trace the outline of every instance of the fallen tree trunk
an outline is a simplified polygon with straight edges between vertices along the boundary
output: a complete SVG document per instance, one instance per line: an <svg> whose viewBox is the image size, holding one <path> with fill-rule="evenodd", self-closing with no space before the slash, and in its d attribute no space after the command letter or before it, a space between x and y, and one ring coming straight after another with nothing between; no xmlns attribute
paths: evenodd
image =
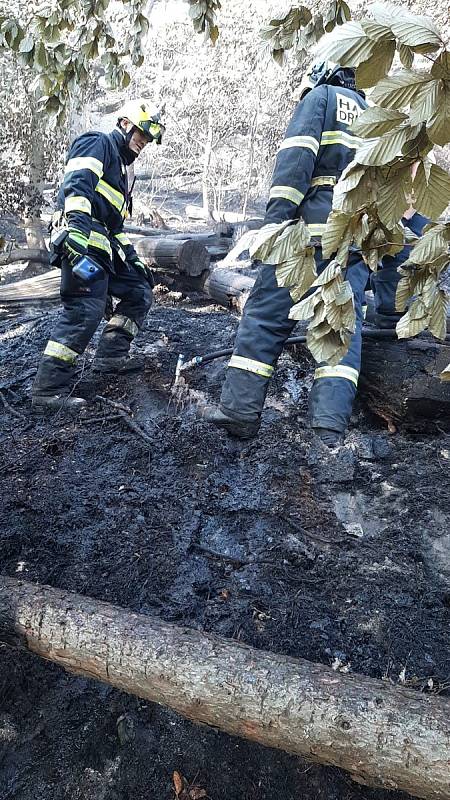
<svg viewBox="0 0 450 800"><path fill-rule="evenodd" d="M135 242L136 253L151 264L161 268L174 268L183 274L195 277L209 269L210 257L206 248L203 244L190 239L186 240L177 240L164 238L142 238Z"/></svg>
<svg viewBox="0 0 450 800"><path fill-rule="evenodd" d="M0 581L0 640L11 645L21 646L77 674L100 680L125 691L172 708L192 720L208 724L230 733L296 754L317 762L346 769L355 780L374 786L402 790L428 800L448 800L450 788L450 705L448 701L357 675L343 675L321 665L253 649L238 642L176 626L79 595L2 577Z"/></svg>
<svg viewBox="0 0 450 800"><path fill-rule="evenodd" d="M36 262L48 265L49 257L49 252L43 249L23 248L17 248L19 249L14 249L8 253L0 255L0 266L4 266L13 263L30 261L28 262Z"/></svg>
<svg viewBox="0 0 450 800"><path fill-rule="evenodd" d="M215 222L225 222L233 224L242 222L246 219L244 214L235 212L221 212L219 213L214 210L209 214L202 206L191 205L187 205L185 209L186 215L189 219L206 221L212 218Z"/></svg>

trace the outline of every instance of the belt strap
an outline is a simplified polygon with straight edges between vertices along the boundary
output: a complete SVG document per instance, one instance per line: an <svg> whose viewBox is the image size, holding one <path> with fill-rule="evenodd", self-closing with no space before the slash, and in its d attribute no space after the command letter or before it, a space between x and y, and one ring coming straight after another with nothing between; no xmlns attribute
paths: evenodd
<svg viewBox="0 0 450 800"><path fill-rule="evenodd" d="M318 176L311 179L310 187L324 186L334 186L337 182L337 178L334 176Z"/></svg>

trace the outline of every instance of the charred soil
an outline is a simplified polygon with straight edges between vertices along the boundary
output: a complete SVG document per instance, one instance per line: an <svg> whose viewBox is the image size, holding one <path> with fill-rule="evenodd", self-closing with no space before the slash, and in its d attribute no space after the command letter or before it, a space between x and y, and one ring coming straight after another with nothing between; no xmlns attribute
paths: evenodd
<svg viewBox="0 0 450 800"><path fill-rule="evenodd" d="M450 535L448 531L450 438L439 431L391 436L363 409L357 409L345 449L330 459L312 440L306 423L306 400L313 369L303 351L283 354L269 397L260 436L245 444L207 426L196 414L200 405L218 398L225 367L223 359L187 373L180 387L172 386L179 351L188 357L231 345L237 321L229 313L201 300L161 292L135 347L147 356L144 373L105 379L90 372L95 341L81 360L77 391L90 402L87 415L73 420L60 413L44 419L31 415L29 395L33 372L59 309L30 308L0 321L1 460L2 500L0 512L1 570L5 574L80 592L143 613L243 641L253 646L415 686L420 691L448 693L450 677ZM345 774L190 723L169 710L149 704L92 681L75 678L34 657L0 648L0 800L168 800L174 797L172 774L178 770L202 798L202 788L212 800L354 800L400 800L401 795L356 786ZM139 437L98 395L127 405L149 440Z"/></svg>

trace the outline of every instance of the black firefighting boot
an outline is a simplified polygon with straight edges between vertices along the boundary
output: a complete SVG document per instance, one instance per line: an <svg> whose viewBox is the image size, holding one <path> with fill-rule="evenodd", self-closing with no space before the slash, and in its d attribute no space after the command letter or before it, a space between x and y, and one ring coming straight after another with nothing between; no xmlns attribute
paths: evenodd
<svg viewBox="0 0 450 800"><path fill-rule="evenodd" d="M208 422L223 429L232 436L243 439L250 439L257 435L260 427L260 418L253 420L239 419L233 416L230 416L230 412L223 412L219 406L206 406L202 412L202 417Z"/></svg>
<svg viewBox="0 0 450 800"><path fill-rule="evenodd" d="M123 374L140 371L145 367L145 359L141 356L126 356L100 358L96 357L93 363L92 368L94 372L109 374Z"/></svg>
<svg viewBox="0 0 450 800"><path fill-rule="evenodd" d="M142 370L145 364L145 359L141 356L129 356L129 349L133 339L139 331L139 327L134 320L121 314L114 314L105 327L102 335L92 367L95 372L106 373L124 374L130 372Z"/></svg>
<svg viewBox="0 0 450 800"><path fill-rule="evenodd" d="M312 429L314 433L328 448L332 449L342 445L344 441L344 434L338 431L326 428L317 427Z"/></svg>

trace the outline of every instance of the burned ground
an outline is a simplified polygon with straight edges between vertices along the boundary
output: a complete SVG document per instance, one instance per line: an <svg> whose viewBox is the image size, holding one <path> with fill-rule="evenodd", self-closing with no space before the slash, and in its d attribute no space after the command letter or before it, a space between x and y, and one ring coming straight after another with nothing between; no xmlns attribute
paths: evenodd
<svg viewBox="0 0 450 800"><path fill-rule="evenodd" d="M396 682L406 681L419 691L450 692L450 537L448 533L450 439L438 430L391 436L362 407L356 410L347 445L338 457L325 463L306 426L306 402L312 367L303 351L284 354L269 397L259 438L243 444L207 426L196 414L200 405L218 397L225 367L222 359L186 374L186 384L173 391L172 385L178 352L191 356L231 345L237 320L196 296L181 301L174 295L161 293L136 346L147 356L144 374L105 380L90 373L93 346L81 366L77 391L90 401L87 417L73 420L60 414L44 419L30 415L29 393L32 375L58 310L30 308L0 321L2 398L0 451L3 500L0 515L2 573L75 591L146 614L240 640L257 647ZM75 678L31 656L0 649L0 800L75 800L168 800L173 797L172 774L176 769L214 800L351 800L399 800L401 795L356 786L345 774L184 721L174 713L88 680ZM95 396L99 395L128 405L151 441L144 441Z"/></svg>

